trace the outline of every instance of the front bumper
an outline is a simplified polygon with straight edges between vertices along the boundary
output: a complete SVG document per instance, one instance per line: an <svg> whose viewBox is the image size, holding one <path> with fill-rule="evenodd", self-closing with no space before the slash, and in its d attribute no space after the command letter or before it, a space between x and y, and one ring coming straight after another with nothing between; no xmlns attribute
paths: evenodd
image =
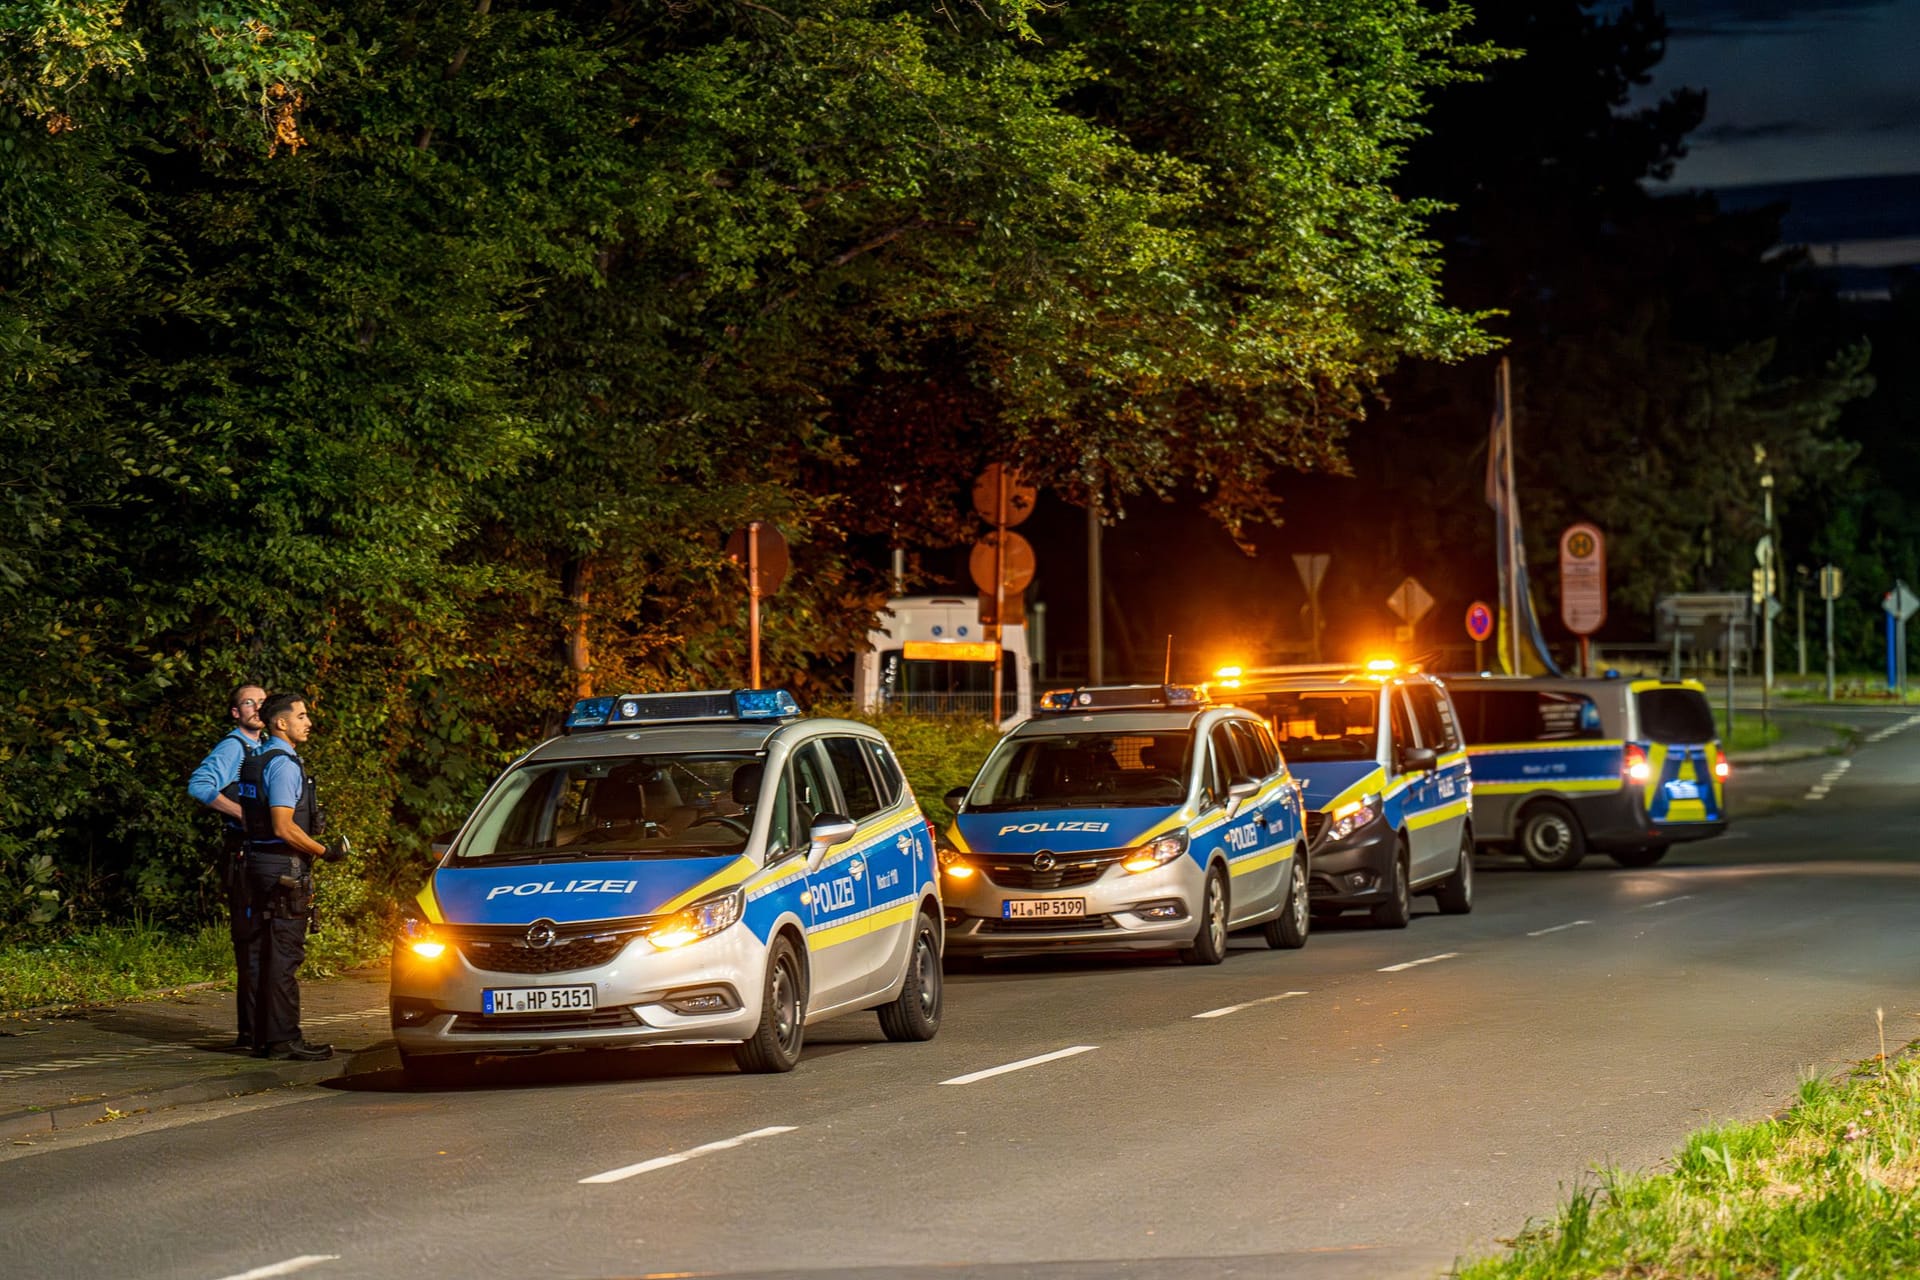
<svg viewBox="0 0 1920 1280"><path fill-rule="evenodd" d="M1320 841L1310 853L1309 902L1312 909L1332 911L1369 907L1389 899L1392 891L1393 860L1398 856L1398 834L1384 818L1379 818L1357 833L1337 842Z"/></svg>
<svg viewBox="0 0 1920 1280"><path fill-rule="evenodd" d="M994 883L984 871L962 881L942 873L947 954L1006 954L1074 947L1093 949L1162 949L1191 943L1198 927L1196 918L1205 882L1205 868L1185 854L1151 871L1131 873L1109 864L1093 882L1046 890L1009 887ZM1084 899L1085 916L1069 918L1007 918L1006 902L1033 899Z"/></svg>
<svg viewBox="0 0 1920 1280"><path fill-rule="evenodd" d="M407 1054L528 1052L547 1049L736 1043L752 1037L760 1019L767 945L742 923L676 950L661 950L637 936L598 966L538 973L506 972L479 967L456 942L434 960L421 959L402 945L394 949L391 973L390 1015L396 1045ZM489 989L593 985L596 1005L591 1012L483 1015L483 992ZM673 1002L717 994L723 1006L710 1012L686 1013Z"/></svg>

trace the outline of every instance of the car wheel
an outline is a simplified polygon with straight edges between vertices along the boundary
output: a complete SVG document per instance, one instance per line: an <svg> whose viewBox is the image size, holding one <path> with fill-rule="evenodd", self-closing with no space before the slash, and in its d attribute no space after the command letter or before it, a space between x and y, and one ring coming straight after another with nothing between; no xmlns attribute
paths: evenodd
<svg viewBox="0 0 1920 1280"><path fill-rule="evenodd" d="M1305 945L1309 935L1312 917L1310 912L1307 861L1304 848L1296 848L1292 861L1292 869L1288 899L1280 915L1264 925L1263 938L1271 949L1297 949Z"/></svg>
<svg viewBox="0 0 1920 1280"><path fill-rule="evenodd" d="M876 1010L883 1033L892 1042L931 1040L938 1031L943 1000L942 967L937 929L933 920L924 912L918 916L905 981L897 998Z"/></svg>
<svg viewBox="0 0 1920 1280"><path fill-rule="evenodd" d="M468 1054L411 1054L400 1050L400 1063L406 1079L410 1085L427 1088L450 1088L460 1086L471 1082L476 1056Z"/></svg>
<svg viewBox="0 0 1920 1280"><path fill-rule="evenodd" d="M1585 855L1585 838L1577 818L1567 807L1556 802L1541 802L1530 807L1523 816L1518 834L1518 846L1523 858L1534 868L1544 870L1566 870L1577 866Z"/></svg>
<svg viewBox="0 0 1920 1280"><path fill-rule="evenodd" d="M1433 895L1441 912L1447 914L1469 914L1473 907L1473 845L1470 838L1463 836L1455 872L1437 887Z"/></svg>
<svg viewBox="0 0 1920 1280"><path fill-rule="evenodd" d="M1227 948L1228 901L1224 877L1217 868L1209 870L1204 887L1200 922L1193 943L1181 950L1181 960L1191 964L1217 965L1224 960Z"/></svg>
<svg viewBox="0 0 1920 1280"><path fill-rule="evenodd" d="M1611 851L1609 855L1619 865L1630 868L1641 868L1651 866L1662 860L1668 851L1668 846L1664 844L1653 844Z"/></svg>
<svg viewBox="0 0 1920 1280"><path fill-rule="evenodd" d="M790 1071L799 1061L804 1038L805 993L798 959L791 942L785 935L778 936L769 951L760 1019L753 1036L734 1048L734 1057L741 1070L753 1073L776 1073Z"/></svg>
<svg viewBox="0 0 1920 1280"><path fill-rule="evenodd" d="M1377 927L1399 929L1407 927L1411 917L1411 900L1407 851L1402 844L1393 861L1391 895L1388 900L1373 907L1370 913L1371 922Z"/></svg>

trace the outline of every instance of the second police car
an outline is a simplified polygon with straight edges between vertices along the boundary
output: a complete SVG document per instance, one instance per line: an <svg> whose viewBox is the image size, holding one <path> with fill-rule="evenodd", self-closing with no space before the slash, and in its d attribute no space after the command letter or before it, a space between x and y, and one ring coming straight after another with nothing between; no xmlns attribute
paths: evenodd
<svg viewBox="0 0 1920 1280"><path fill-rule="evenodd" d="M971 784L947 797L957 816L943 836L940 854L949 952L974 954L1069 947L1178 950L1189 963L1216 964L1225 957L1229 930L1259 925L1273 948L1301 947L1308 935L1306 844L1299 792L1264 722L1244 709L1212 705L1204 689L1175 686L1120 686L1058 691L1043 696L1038 714L1003 736Z"/></svg>
<svg viewBox="0 0 1920 1280"><path fill-rule="evenodd" d="M1280 747L1305 789L1311 838L1313 915L1329 918L1363 907L1376 925L1399 929L1410 923L1412 895L1432 893L1443 913L1469 913L1473 903L1473 833L1469 760L1445 686L1435 679L1380 660L1363 666L1280 667L1224 671L1220 696L1256 710L1270 722Z"/></svg>
<svg viewBox="0 0 1920 1280"><path fill-rule="evenodd" d="M886 739L869 727L848 721L804 718L786 691L742 690L593 698L574 705L566 735L544 743L513 764L489 789L435 871L394 950L391 984L392 1031L409 1074L431 1080L454 1076L478 1054L565 1048L727 1043L747 1071L787 1071L797 1064L807 1025L838 1014L872 1009L889 1040L927 1040L936 1034L942 1013L941 923L932 835Z"/></svg>

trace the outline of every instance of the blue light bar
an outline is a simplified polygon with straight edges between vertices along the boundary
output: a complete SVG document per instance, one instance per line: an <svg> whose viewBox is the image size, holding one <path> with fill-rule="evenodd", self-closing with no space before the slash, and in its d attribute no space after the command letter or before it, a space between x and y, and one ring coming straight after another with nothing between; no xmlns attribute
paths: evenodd
<svg viewBox="0 0 1920 1280"><path fill-rule="evenodd" d="M566 719L565 725L567 729L603 727L612 711L615 699L607 696L577 700Z"/></svg>
<svg viewBox="0 0 1920 1280"><path fill-rule="evenodd" d="M785 689L762 689L758 690L738 690L733 693L734 717L743 720L780 719L800 715L800 709L794 696Z"/></svg>
<svg viewBox="0 0 1920 1280"><path fill-rule="evenodd" d="M743 689L621 695L577 700L565 721L566 730L629 727L635 725L711 721L759 721L778 720L801 715L799 704L787 690L747 690Z"/></svg>
<svg viewBox="0 0 1920 1280"><path fill-rule="evenodd" d="M1040 711L1051 713L1191 709L1211 705L1211 698L1205 686L1161 685L1095 686L1069 690L1054 690L1043 694L1038 703Z"/></svg>

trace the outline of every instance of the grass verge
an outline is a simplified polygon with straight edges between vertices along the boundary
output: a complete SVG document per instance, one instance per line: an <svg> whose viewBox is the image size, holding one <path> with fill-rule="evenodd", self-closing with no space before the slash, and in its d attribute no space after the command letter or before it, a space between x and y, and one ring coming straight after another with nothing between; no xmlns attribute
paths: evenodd
<svg viewBox="0 0 1920 1280"><path fill-rule="evenodd" d="M1716 713L1716 722L1720 727L1722 741L1726 750L1733 752L1757 750L1773 744L1780 738L1782 729L1778 716L1768 716L1765 721L1756 713L1735 713L1730 732L1726 727L1723 715Z"/></svg>
<svg viewBox="0 0 1920 1280"><path fill-rule="evenodd" d="M97 926L52 940L11 942L0 946L0 1013L53 1005L115 1002L201 982L233 981L233 950L226 926L206 926L194 931L172 930L145 923ZM386 928L372 923L353 929L334 926L309 939L308 958L300 973L304 980L322 978L385 959L390 934Z"/></svg>
<svg viewBox="0 0 1920 1280"><path fill-rule="evenodd" d="M1807 1079L1791 1109L1772 1119L1705 1129L1689 1138L1666 1174L1601 1173L1597 1186L1576 1191L1552 1223L1528 1225L1505 1256L1471 1262L1456 1270L1460 1280L1585 1280L1589 1278L1776 1277L1795 1280L1920 1274L1920 1064L1911 1047L1897 1062L1869 1059L1843 1080Z"/></svg>

